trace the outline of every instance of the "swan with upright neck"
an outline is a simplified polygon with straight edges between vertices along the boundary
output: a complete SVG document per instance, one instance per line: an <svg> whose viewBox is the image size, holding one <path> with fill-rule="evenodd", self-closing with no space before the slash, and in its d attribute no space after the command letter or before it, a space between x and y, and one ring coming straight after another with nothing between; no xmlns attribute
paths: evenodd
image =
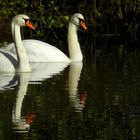
<svg viewBox="0 0 140 140"><path fill-rule="evenodd" d="M69 22L68 33L68 42L69 56L71 57L68 57L61 51L55 47L49 44L38 40L28 39L23 41L23 43L27 52L28 57L30 62L66 62L77 61L81 61L83 60L83 56L81 51L80 46L78 39L77 31L79 26L86 30L87 30L86 24L85 24L83 15L79 13L75 13L71 18ZM10 51L13 53L15 53L14 45L15 44L11 43L5 49Z"/></svg>
<svg viewBox="0 0 140 140"><path fill-rule="evenodd" d="M31 71L31 69L29 63L28 57L26 53L26 51L24 47L21 39L20 28L22 26L27 26L32 29L35 29L31 23L29 17L25 15L21 14L20 14L16 16L15 16L12 21L11 25L12 29L12 33L16 50L16 55L4 49L0 49L0 72L27 72Z"/></svg>

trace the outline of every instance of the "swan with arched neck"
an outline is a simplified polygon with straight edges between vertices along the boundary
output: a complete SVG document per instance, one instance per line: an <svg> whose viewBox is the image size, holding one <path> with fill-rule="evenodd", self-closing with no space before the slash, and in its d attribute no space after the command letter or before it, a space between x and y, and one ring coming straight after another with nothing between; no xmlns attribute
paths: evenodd
<svg viewBox="0 0 140 140"><path fill-rule="evenodd" d="M30 72L31 70L27 54L22 41L21 39L20 28L22 26L27 26L32 29L35 29L31 23L29 17L23 14L20 14L16 16L13 18L11 25L12 29L13 40L14 38L15 50L16 50L15 54L14 54L9 51L5 49L0 49L0 72Z"/></svg>
<svg viewBox="0 0 140 140"><path fill-rule="evenodd" d="M28 57L30 62L66 62L77 61L81 61L83 60L83 56L81 51L80 46L78 39L77 31L79 27L81 27L85 30L87 30L86 24L85 24L83 15L80 13L77 13L73 14L71 18L70 18L68 30L68 43L69 57L64 54L63 52L56 48L56 47L44 42L38 40L30 39L24 40L23 43L27 52ZM10 51L13 53L15 53L15 50L13 42L6 47L5 48L5 49Z"/></svg>

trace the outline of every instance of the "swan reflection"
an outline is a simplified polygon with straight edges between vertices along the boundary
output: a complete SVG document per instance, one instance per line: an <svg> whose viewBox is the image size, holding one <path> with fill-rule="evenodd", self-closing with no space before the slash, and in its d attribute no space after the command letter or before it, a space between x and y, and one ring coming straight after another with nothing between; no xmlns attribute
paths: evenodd
<svg viewBox="0 0 140 140"><path fill-rule="evenodd" d="M13 128L14 129L16 133L25 133L29 132L31 124L32 124L35 118L35 116L34 112L26 116L21 114L23 106L23 102L26 96L29 84L40 84L46 79L51 78L55 75L60 73L62 71L69 65L70 65L68 73L68 86L69 98L70 106L73 107L76 112L81 112L83 109L85 105L85 100L82 100L87 96L83 96L84 95L83 93L81 97L78 93L78 84L80 80L81 70L82 72L83 63L81 62L74 62L70 63L31 63L32 71L31 73L18 73L15 75L10 74L6 73L4 74L0 73L1 80L0 85L1 88L9 87L10 88L18 83L17 92L15 103L12 113L12 121L14 125Z"/></svg>
<svg viewBox="0 0 140 140"><path fill-rule="evenodd" d="M27 122L26 124L26 119L24 118L22 118L21 114L22 104L25 96L27 92L28 85L30 74L31 73L20 73L19 78L19 83L18 90L17 94L14 109L13 107L12 121L14 125L14 129L18 131L19 132L26 132L30 127L30 126Z"/></svg>
<svg viewBox="0 0 140 140"><path fill-rule="evenodd" d="M17 80L18 80L17 76L13 73L6 73L2 72L1 74L0 72L0 90L1 92L8 89L13 89L14 86L17 85Z"/></svg>
<svg viewBox="0 0 140 140"><path fill-rule="evenodd" d="M70 64L69 74L68 81L69 95L70 105L75 108L76 113L77 112L81 112L82 111L84 106L85 106L85 104L87 93L84 91L80 96L78 93L78 84L80 80L80 77L83 66L83 63L81 62L74 62Z"/></svg>
<svg viewBox="0 0 140 140"><path fill-rule="evenodd" d="M66 68L69 64L70 63L67 62L63 63L30 63L31 69L32 67L32 72L30 73L29 80L29 84L41 84L44 80L52 77L57 74L58 74ZM11 89L16 85L18 84L18 80L20 76L20 74L16 75L18 74L5 72L0 72L0 91L2 91L6 90Z"/></svg>
<svg viewBox="0 0 140 140"><path fill-rule="evenodd" d="M28 86L28 84L39 84L46 79L51 78L52 76L57 74L64 70L68 65L70 63L31 63L32 72L30 73L17 73L16 75L8 73L0 73L0 76L1 80L0 85L1 89L8 89L8 86L10 90L10 88L18 83L18 89L15 104L13 108L12 119L12 121L14 125L14 130L18 133L28 132L28 131L30 128L30 126L35 116L35 114L30 114L25 117L21 115L23 102L27 92Z"/></svg>
<svg viewBox="0 0 140 140"><path fill-rule="evenodd" d="M30 63L32 70L32 72L30 78L30 84L35 84L42 83L42 81L46 79L51 78L55 75L64 70L69 64L68 62L64 62L62 63Z"/></svg>

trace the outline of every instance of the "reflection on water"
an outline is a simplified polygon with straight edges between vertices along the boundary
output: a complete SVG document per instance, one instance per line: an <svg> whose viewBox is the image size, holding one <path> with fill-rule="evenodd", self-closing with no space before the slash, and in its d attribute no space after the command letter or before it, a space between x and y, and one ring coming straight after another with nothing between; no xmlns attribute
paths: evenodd
<svg viewBox="0 0 140 140"><path fill-rule="evenodd" d="M16 74L12 73L0 73L1 82L0 83L0 91L2 92L5 90L10 90L16 86L17 84L17 93L15 103L13 107L12 114L13 129L14 129L16 133L24 133L29 131L30 127L31 123L32 124L35 117L34 111L26 116L22 116L22 109L24 98L26 97L28 86L28 84L40 84L46 79L50 78L54 75L58 74L59 73L68 66L68 63L31 63L32 72L30 73L20 73Z"/></svg>
<svg viewBox="0 0 140 140"><path fill-rule="evenodd" d="M0 91L2 91L8 89L13 89L11 88L15 86L13 85L17 85L17 78L14 73L0 73Z"/></svg>
<svg viewBox="0 0 140 140"><path fill-rule="evenodd" d="M23 101L27 91L29 79L30 73L20 73L19 76L19 82L17 94L15 104L13 110L12 117L12 121L14 125L14 129L19 132L25 132L29 129L30 125L30 124L27 123L25 118L22 118L21 114L22 106Z"/></svg>
<svg viewBox="0 0 140 140"><path fill-rule="evenodd" d="M31 74L30 75L30 80L29 78L30 83L34 84L32 83L37 84L38 82L42 83L43 80L53 77L53 75L55 75L62 71L63 71L63 69L67 67L69 63L67 62L63 63L30 63L32 70Z"/></svg>
<svg viewBox="0 0 140 140"><path fill-rule="evenodd" d="M37 63L31 64L33 69L32 73L26 73L14 75L4 74L0 73L0 88L0 131L0 138L3 140L11 139L16 140L29 139L50 140L54 139L55 140L59 139L70 140L77 139L81 140L104 139L139 139L140 137L139 131L140 111L139 101L140 99L140 49L131 50L127 50L117 47L119 48L105 49L96 49L94 54L91 56L87 56L83 63L58 64L54 63L41 64Z"/></svg>
<svg viewBox="0 0 140 140"><path fill-rule="evenodd" d="M80 80L80 76L83 65L83 63L81 62L74 62L70 64L68 79L68 88L69 96L70 104L77 112L82 111L83 108L85 103L85 99L83 99L87 96L86 95L82 97L82 94L80 99L80 96L79 98L78 91L78 83Z"/></svg>

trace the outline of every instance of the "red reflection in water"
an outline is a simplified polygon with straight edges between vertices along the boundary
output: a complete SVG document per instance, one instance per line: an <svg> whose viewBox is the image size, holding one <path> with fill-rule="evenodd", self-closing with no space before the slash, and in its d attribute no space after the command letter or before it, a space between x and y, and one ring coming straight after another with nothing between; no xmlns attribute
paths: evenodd
<svg viewBox="0 0 140 140"><path fill-rule="evenodd" d="M81 104L85 104L87 99L87 91L84 91L80 93L80 102Z"/></svg>
<svg viewBox="0 0 140 140"><path fill-rule="evenodd" d="M33 111L33 113L26 116L26 123L28 124L32 124L34 122L35 118L35 113Z"/></svg>

